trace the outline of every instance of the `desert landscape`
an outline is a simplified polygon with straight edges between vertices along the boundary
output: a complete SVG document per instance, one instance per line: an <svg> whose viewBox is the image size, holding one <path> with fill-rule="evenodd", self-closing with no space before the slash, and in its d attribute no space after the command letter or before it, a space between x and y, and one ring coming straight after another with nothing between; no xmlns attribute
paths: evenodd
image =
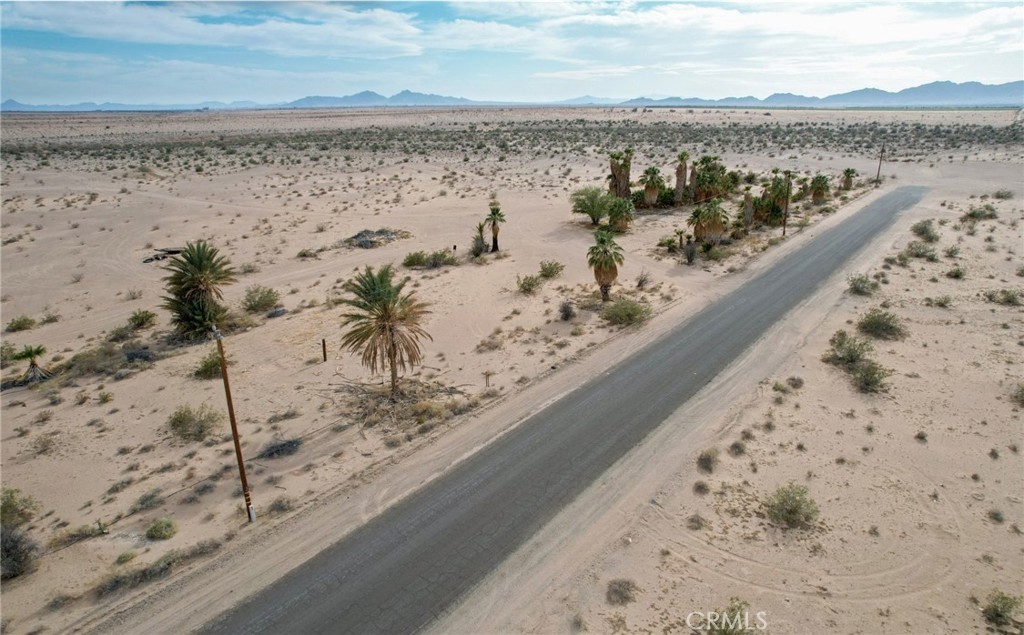
<svg viewBox="0 0 1024 635"><path fill-rule="evenodd" d="M763 612L767 633L913 633L1020 632L1024 586L1024 427L1024 232L1024 122L1018 110L844 110L476 107L141 113L4 113L1 120L3 390L0 401L5 536L17 535L25 567L3 581L2 632L177 632L195 629L445 472L590 376L596 376L900 184L928 187L923 199L755 346L560 514L432 627L438 633L692 632L688 617L728 608ZM342 342L351 282L364 268L388 265L427 308L422 362L403 374L393 402L387 373L372 373ZM238 280L222 287L229 314L222 324L233 400L258 522L247 523L215 342L178 337L165 304L168 253L202 239L230 261ZM608 191L609 160L630 163L625 183L636 213L612 234L623 255L606 303L587 257L596 235L580 190ZM698 167L722 189L701 201L690 170ZM785 230L771 198L790 173ZM702 218L716 196L726 217L718 230ZM674 198L681 153L690 190ZM32 367L45 378L22 385ZM504 216L483 226L493 207Z"/></svg>

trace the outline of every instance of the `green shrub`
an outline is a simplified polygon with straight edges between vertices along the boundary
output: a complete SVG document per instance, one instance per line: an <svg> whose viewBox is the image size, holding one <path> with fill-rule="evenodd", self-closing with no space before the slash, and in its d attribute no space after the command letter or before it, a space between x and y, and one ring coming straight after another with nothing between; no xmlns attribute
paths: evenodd
<svg viewBox="0 0 1024 635"><path fill-rule="evenodd" d="M994 303L1011 306L1020 306L1022 303L1020 292L1010 289L1004 289L996 291L986 291L984 295L987 300Z"/></svg>
<svg viewBox="0 0 1024 635"><path fill-rule="evenodd" d="M123 325L114 328L109 332L106 339L110 342L120 343L130 339L135 335L130 325Z"/></svg>
<svg viewBox="0 0 1024 635"><path fill-rule="evenodd" d="M949 247L944 250L944 255L949 258L956 258L960 253L960 248L955 245Z"/></svg>
<svg viewBox="0 0 1024 635"><path fill-rule="evenodd" d="M200 441L207 437L215 426L223 417L221 413L212 409L208 404L204 404L194 411L189 405L182 405L172 414L168 421L168 425L172 432L180 439L190 441Z"/></svg>
<svg viewBox="0 0 1024 635"><path fill-rule="evenodd" d="M35 513L39 508L39 503L31 496L21 494L20 490L4 487L0 496L0 523L8 527L17 527L31 520Z"/></svg>
<svg viewBox="0 0 1024 635"><path fill-rule="evenodd" d="M843 330L839 330L830 338L831 350L822 358L825 362L850 369L865 360L873 347L869 341L848 334Z"/></svg>
<svg viewBox="0 0 1024 635"><path fill-rule="evenodd" d="M886 390L885 379L891 375L891 371L883 367L873 360L865 360L856 366L852 371L854 382L857 387L861 392L870 393L882 392Z"/></svg>
<svg viewBox="0 0 1024 635"><path fill-rule="evenodd" d="M634 581L626 579L614 579L609 582L606 593L606 599L609 604L616 605L624 605L634 601L638 587Z"/></svg>
<svg viewBox="0 0 1024 635"><path fill-rule="evenodd" d="M945 273L946 277L953 279L962 279L965 277L966 271L962 266L957 265Z"/></svg>
<svg viewBox="0 0 1024 635"><path fill-rule="evenodd" d="M947 295L943 295L935 298L931 301L931 305L940 308L949 308L952 304L952 300L951 296Z"/></svg>
<svg viewBox="0 0 1024 635"><path fill-rule="evenodd" d="M280 296L279 292L271 288L259 285L253 285L247 289L242 303L245 311L249 313L257 313L271 310L277 306L280 301Z"/></svg>
<svg viewBox="0 0 1024 635"><path fill-rule="evenodd" d="M0 342L0 368L6 368L18 361L16 358L18 351L14 344L8 341Z"/></svg>
<svg viewBox="0 0 1024 635"><path fill-rule="evenodd" d="M651 307L647 305L628 298L624 298L608 304L602 311L602 317L613 325L626 326L644 324L652 315Z"/></svg>
<svg viewBox="0 0 1024 635"><path fill-rule="evenodd" d="M709 619L706 628L707 635L748 635L755 632L755 627L750 625L754 621L750 616L750 604L735 597L731 597L728 608L715 610L718 619L713 622Z"/></svg>
<svg viewBox="0 0 1024 635"><path fill-rule="evenodd" d="M204 380L222 378L222 373L220 361L220 355L218 350L211 350L207 355L202 358L197 368L193 373L193 377Z"/></svg>
<svg viewBox="0 0 1024 635"><path fill-rule="evenodd" d="M132 513L153 509L164 503L164 499L161 495L161 489L155 488L139 497L130 509Z"/></svg>
<svg viewBox="0 0 1024 635"><path fill-rule="evenodd" d="M780 487L770 496L765 505L768 518L777 525L784 525L788 528L804 527L810 524L817 518L819 511L817 506L809 496L807 487L793 483Z"/></svg>
<svg viewBox="0 0 1024 635"><path fill-rule="evenodd" d="M550 279L558 277L564 271L564 265L556 261L542 261L540 264L540 276L545 279Z"/></svg>
<svg viewBox="0 0 1024 635"><path fill-rule="evenodd" d="M998 200L1008 200L1013 198L1013 191L1006 189L1001 189L996 191L993 195L994 198Z"/></svg>
<svg viewBox="0 0 1024 635"><path fill-rule="evenodd" d="M983 617L988 622L995 625L1007 625L1011 623L1011 615L1022 605L1022 598L1017 596L1011 596L999 590L994 590L989 596L986 604L982 610Z"/></svg>
<svg viewBox="0 0 1024 635"><path fill-rule="evenodd" d="M403 266L411 268L418 267L426 267L428 256L427 252L421 250L419 251L415 251L408 254L403 261Z"/></svg>
<svg viewBox="0 0 1024 635"><path fill-rule="evenodd" d="M877 281L873 280L866 274L856 274L848 277L848 285L850 292L856 295L866 296L870 296L879 289L880 285Z"/></svg>
<svg viewBox="0 0 1024 635"><path fill-rule="evenodd" d="M938 242L940 236L934 226L932 219L927 219L914 224L911 228L911 230L916 236L929 243Z"/></svg>
<svg viewBox="0 0 1024 635"><path fill-rule="evenodd" d="M129 327L134 330L141 330L152 326L155 322L157 317L155 313L147 310L139 309L132 313L128 320Z"/></svg>
<svg viewBox="0 0 1024 635"><path fill-rule="evenodd" d="M18 527L2 524L0 528L0 579L5 580L15 578L31 571L39 552L39 546L29 535Z"/></svg>
<svg viewBox="0 0 1024 635"><path fill-rule="evenodd" d="M517 286L520 292L527 295L530 295L536 292L541 286L543 281L541 277L536 275L517 276Z"/></svg>
<svg viewBox="0 0 1024 635"><path fill-rule="evenodd" d="M990 220L996 219L998 216L993 205L987 204L981 207L972 207L964 214L959 219L961 223L969 223L973 221Z"/></svg>
<svg viewBox="0 0 1024 635"><path fill-rule="evenodd" d="M911 241L906 247L902 253L911 258L919 258L934 262L938 260L936 249L923 242L917 241Z"/></svg>
<svg viewBox="0 0 1024 635"><path fill-rule="evenodd" d="M458 261L453 252L446 250L438 250L431 253L427 260L426 266L431 269L438 268L445 266L450 266L457 265Z"/></svg>
<svg viewBox="0 0 1024 635"><path fill-rule="evenodd" d="M6 331L11 332L17 332L32 329L36 324L36 319L23 315L13 319L6 324Z"/></svg>
<svg viewBox="0 0 1024 635"><path fill-rule="evenodd" d="M115 564L120 565L126 564L135 558L137 554L134 550L129 549L119 554L115 561Z"/></svg>
<svg viewBox="0 0 1024 635"><path fill-rule="evenodd" d="M875 308L871 310L858 321L857 327L860 332L875 338L887 340L896 340L904 338L907 334L907 330L902 324L900 318L894 313Z"/></svg>
<svg viewBox="0 0 1024 635"><path fill-rule="evenodd" d="M174 521L169 518L160 518L153 523L146 531L146 537L151 540L165 540L174 536L177 532L177 527Z"/></svg>

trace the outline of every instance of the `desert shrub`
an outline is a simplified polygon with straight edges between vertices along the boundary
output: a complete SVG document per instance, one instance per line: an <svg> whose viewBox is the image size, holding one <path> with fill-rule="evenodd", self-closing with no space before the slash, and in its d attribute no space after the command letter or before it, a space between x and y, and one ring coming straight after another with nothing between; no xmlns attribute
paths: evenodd
<svg viewBox="0 0 1024 635"><path fill-rule="evenodd" d="M606 599L609 604L616 605L624 605L629 603L635 601L638 588L634 581L627 579L614 579L609 582L606 593Z"/></svg>
<svg viewBox="0 0 1024 635"><path fill-rule="evenodd" d="M866 274L858 274L848 277L848 283L849 291L855 295L870 296L881 287L878 282L872 279Z"/></svg>
<svg viewBox="0 0 1024 635"><path fill-rule="evenodd" d="M188 405L179 406L168 420L168 425L171 430L178 438L188 441L200 441L207 437L217 423L221 421L223 415L207 404L203 404L199 408L195 409Z"/></svg>
<svg viewBox="0 0 1024 635"><path fill-rule="evenodd" d="M700 531L708 526L707 520L699 514L693 514L687 518L687 527L694 531Z"/></svg>
<svg viewBox="0 0 1024 635"><path fill-rule="evenodd" d="M280 296L279 292L271 288L259 285L254 285L247 288L242 304L245 311L252 313L256 313L268 311L278 305L280 301Z"/></svg>
<svg viewBox="0 0 1024 635"><path fill-rule="evenodd" d="M294 439L278 440L272 441L263 448L256 457L261 459L278 458L294 454L298 451L302 443L301 439L296 438Z"/></svg>
<svg viewBox="0 0 1024 635"><path fill-rule="evenodd" d="M729 606L724 609L717 609L714 613L718 619L713 621L708 618L705 631L709 635L746 635L755 632L755 627L750 626L750 604L735 597L731 597Z"/></svg>
<svg viewBox="0 0 1024 635"><path fill-rule="evenodd" d="M972 206L968 211L959 218L960 222L965 224L970 223L973 221L990 220L996 219L998 216L993 205L987 204L981 207L976 207Z"/></svg>
<svg viewBox="0 0 1024 635"><path fill-rule="evenodd" d="M318 257L315 251L308 248L303 248L298 252L296 257L300 259L314 259Z"/></svg>
<svg viewBox="0 0 1024 635"><path fill-rule="evenodd" d="M151 540L165 540L174 536L177 532L177 526L173 520L165 517L157 520L146 530L146 537Z"/></svg>
<svg viewBox="0 0 1024 635"><path fill-rule="evenodd" d="M134 332L130 325L123 325L111 329L107 336L106 341L118 343L124 342L134 337Z"/></svg>
<svg viewBox="0 0 1024 635"><path fill-rule="evenodd" d="M427 252L420 250L408 253L402 262L403 266L412 268L415 267L423 267L426 265L428 256Z"/></svg>
<svg viewBox="0 0 1024 635"><path fill-rule="evenodd" d="M946 257L951 258L956 258L960 253L960 248L955 245L946 248L943 252Z"/></svg>
<svg viewBox="0 0 1024 635"><path fill-rule="evenodd" d="M279 422L297 418L301 416L301 411L291 407L282 412L276 412L268 417L267 422L269 424L279 423Z"/></svg>
<svg viewBox="0 0 1024 635"><path fill-rule="evenodd" d="M947 295L943 295L935 298L931 300L931 305L940 308L949 308L952 304L952 300L951 296Z"/></svg>
<svg viewBox="0 0 1024 635"><path fill-rule="evenodd" d="M470 253L474 258L478 258L488 251L488 245L485 239L481 235L474 234L472 238Z"/></svg>
<svg viewBox="0 0 1024 635"><path fill-rule="evenodd" d="M556 261L542 261L540 264L540 276L545 279L550 279L558 277L563 271L565 266L561 263Z"/></svg>
<svg viewBox="0 0 1024 635"><path fill-rule="evenodd" d="M1006 625L1011 623L1011 616L1022 604L1022 597L1011 596L997 589L992 592L989 596L986 604L982 610L983 617L988 622L995 625Z"/></svg>
<svg viewBox="0 0 1024 635"><path fill-rule="evenodd" d="M271 502L267 509L269 514L274 515L288 512L294 508L294 500L285 496L279 496Z"/></svg>
<svg viewBox="0 0 1024 635"><path fill-rule="evenodd" d="M126 564L135 558L138 553L133 550L129 549L119 554L115 560L115 564L120 565Z"/></svg>
<svg viewBox="0 0 1024 635"><path fill-rule="evenodd" d="M896 340L904 338L907 334L907 330L902 324L900 318L894 313L875 308L871 310L857 322L857 327L860 332L875 338L887 340Z"/></svg>
<svg viewBox="0 0 1024 635"><path fill-rule="evenodd" d="M713 473L714 470L718 463L718 452L717 448L710 448L701 452L698 456L696 462L699 470L706 473Z"/></svg>
<svg viewBox="0 0 1024 635"><path fill-rule="evenodd" d="M1024 383L1019 383L1016 387L1011 393L1010 397L1013 402L1019 406L1024 407Z"/></svg>
<svg viewBox="0 0 1024 635"><path fill-rule="evenodd" d="M911 258L919 258L934 262L938 260L938 256L935 248L923 242L917 241L911 241L906 247L902 253Z"/></svg>
<svg viewBox="0 0 1024 635"><path fill-rule="evenodd" d="M746 445L741 441L735 441L729 446L728 451L730 455L735 456L740 456L746 453Z"/></svg>
<svg viewBox="0 0 1024 635"><path fill-rule="evenodd" d="M439 250L432 252L427 258L426 267L432 269L450 265L457 265L458 261L454 254L447 250Z"/></svg>
<svg viewBox="0 0 1024 635"><path fill-rule="evenodd" d="M101 534L103 529L98 525L81 525L80 527L67 529L53 537L49 545L54 548L61 548Z"/></svg>
<svg viewBox="0 0 1024 635"><path fill-rule="evenodd" d="M5 368L20 360L16 359L18 351L14 344L8 341L0 342L0 368Z"/></svg>
<svg viewBox="0 0 1024 635"><path fill-rule="evenodd" d="M130 511L134 513L155 508L162 504L165 500L161 495L161 489L155 488L139 497L135 503L131 506Z"/></svg>
<svg viewBox="0 0 1024 635"><path fill-rule="evenodd" d="M559 307L559 313L562 321L568 321L572 319L576 316L576 311L571 301L567 300L563 300Z"/></svg>
<svg viewBox="0 0 1024 635"><path fill-rule="evenodd" d="M786 383L792 388L796 390L802 388L805 382L802 377L796 376L792 376L786 379Z"/></svg>
<svg viewBox="0 0 1024 635"><path fill-rule="evenodd" d="M1022 301L1020 292L1012 289L1003 289L995 291L987 291L983 294L988 301L1003 305L1012 306L1020 306Z"/></svg>
<svg viewBox="0 0 1024 635"><path fill-rule="evenodd" d="M21 494L20 490L4 487L0 496L0 523L8 527L17 527L31 520L35 513L39 508L39 503L31 496Z"/></svg>
<svg viewBox="0 0 1024 635"><path fill-rule="evenodd" d="M628 298L624 298L608 304L602 311L602 317L613 325L625 326L642 324L651 318L652 312L651 308L647 305Z"/></svg>
<svg viewBox="0 0 1024 635"><path fill-rule="evenodd" d="M4 329L9 332L17 332L32 329L36 324L36 320L28 316L23 315L10 320Z"/></svg>
<svg viewBox="0 0 1024 635"><path fill-rule="evenodd" d="M0 578L5 580L15 578L31 571L39 552L39 546L26 532L13 525L1 524L0 529Z"/></svg>
<svg viewBox="0 0 1024 635"><path fill-rule="evenodd" d="M807 487L793 483L780 487L770 496L765 505L768 517L773 523L791 528L807 526L817 518L819 511L817 506L809 496Z"/></svg>
<svg viewBox="0 0 1024 635"><path fill-rule="evenodd" d="M835 365L845 367L849 369L864 361L873 348L869 341L848 334L843 330L839 330L830 339L831 349L823 357L823 361Z"/></svg>
<svg viewBox="0 0 1024 635"><path fill-rule="evenodd" d="M918 222L911 226L911 230L916 236L929 243L938 242L940 236L935 227L932 219L926 219Z"/></svg>
<svg viewBox="0 0 1024 635"><path fill-rule="evenodd" d="M542 277L535 275L517 276L517 286L519 291L524 294L530 295L536 292L542 285Z"/></svg>
<svg viewBox="0 0 1024 635"><path fill-rule="evenodd" d="M946 277L953 279L962 279L965 277L966 271L962 266L957 265L952 268L945 273Z"/></svg>
<svg viewBox="0 0 1024 635"><path fill-rule="evenodd" d="M883 392L886 388L885 379L891 375L892 371L888 370L872 360L865 360L857 365L852 371L853 379L856 386L861 392L870 393Z"/></svg>
<svg viewBox="0 0 1024 635"><path fill-rule="evenodd" d="M216 350L211 350L208 354L201 359L199 364L193 373L193 377L200 379L212 379L221 378L222 372L220 361L220 353Z"/></svg>
<svg viewBox="0 0 1024 635"><path fill-rule="evenodd" d="M133 330L141 330L150 327L155 323L157 316L154 312L142 309L138 309L132 313L128 320L128 326Z"/></svg>

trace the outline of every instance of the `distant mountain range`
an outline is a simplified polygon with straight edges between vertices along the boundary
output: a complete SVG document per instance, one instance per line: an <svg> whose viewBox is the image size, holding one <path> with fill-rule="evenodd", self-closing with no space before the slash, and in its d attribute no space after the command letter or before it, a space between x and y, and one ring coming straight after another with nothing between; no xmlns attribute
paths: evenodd
<svg viewBox="0 0 1024 635"><path fill-rule="evenodd" d="M338 108L517 105L522 106L609 106L636 107L736 107L773 108L829 108L974 107L1024 107L1024 80L995 85L989 85L976 82L935 82L894 92L870 88L819 98L778 92L764 99L747 96L711 100L693 97L670 97L658 99L643 97L626 100L587 96L556 102L494 102L476 101L463 98L413 92L406 90L389 97L368 90L344 97L324 96L309 96L289 102L263 104L251 101L221 102L205 102L194 104L164 104L82 103L71 105L27 105L9 98L0 105L0 110L14 112L159 111L210 110Z"/></svg>

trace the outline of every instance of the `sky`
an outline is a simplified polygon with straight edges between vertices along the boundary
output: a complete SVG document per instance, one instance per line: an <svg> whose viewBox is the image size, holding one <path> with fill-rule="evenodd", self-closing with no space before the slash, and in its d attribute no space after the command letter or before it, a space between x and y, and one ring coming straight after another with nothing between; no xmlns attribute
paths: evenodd
<svg viewBox="0 0 1024 635"><path fill-rule="evenodd" d="M616 98L680 96L710 98L747 95L762 98L779 91L819 97L869 87L893 91L934 81L1002 83L1024 79L1024 2L808 2L804 0L748 2L535 1L531 2L44 2L0 1L0 98L31 104L72 104L82 102L181 104L207 101L281 103L312 95L344 96L369 89L387 96L406 90L493 101L555 101L586 95Z"/></svg>

